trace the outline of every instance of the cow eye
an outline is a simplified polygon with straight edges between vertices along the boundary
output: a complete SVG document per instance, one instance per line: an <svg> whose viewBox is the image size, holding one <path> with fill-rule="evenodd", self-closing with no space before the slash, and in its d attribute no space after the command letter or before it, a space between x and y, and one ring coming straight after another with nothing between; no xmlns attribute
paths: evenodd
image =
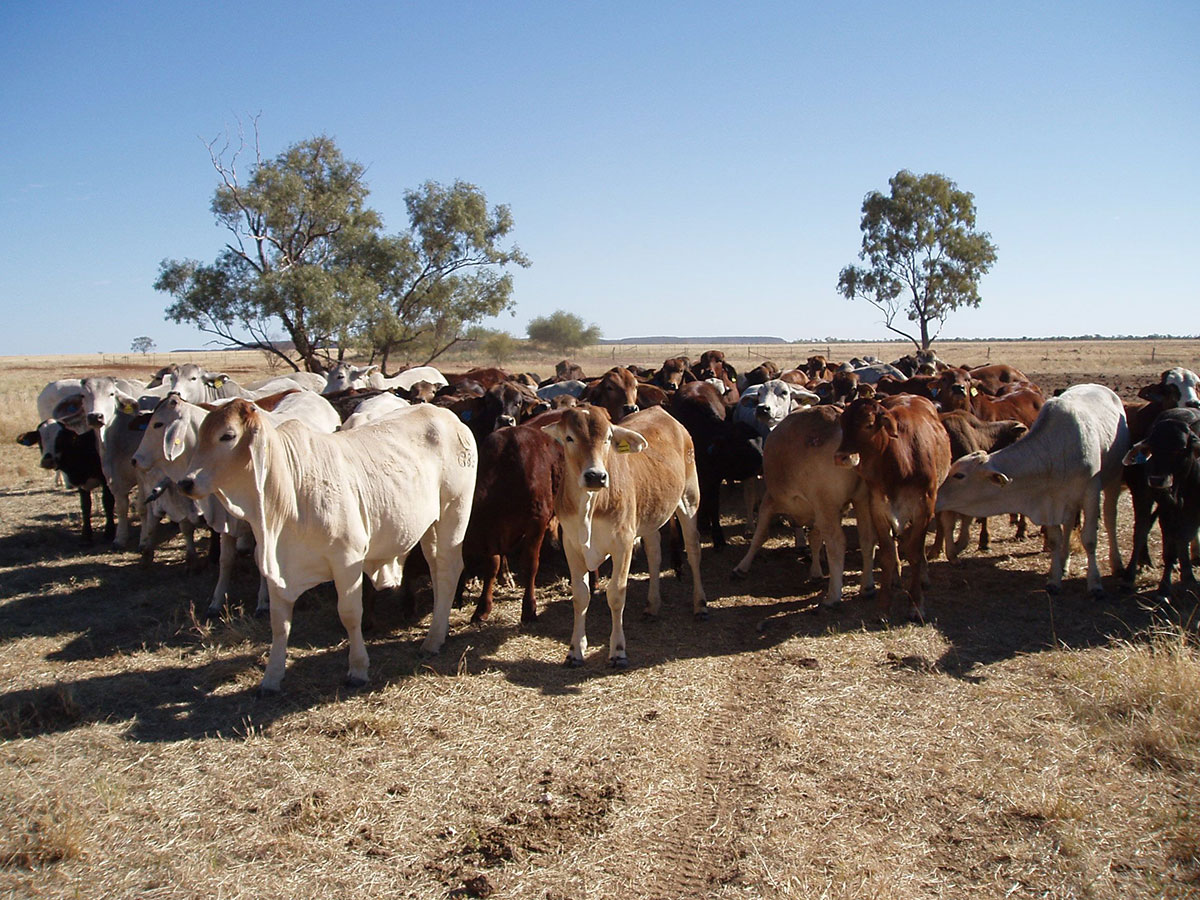
<svg viewBox="0 0 1200 900"><path fill-rule="evenodd" d="M227 431L220 436L219 441L226 442L234 440L236 436L232 431Z"/></svg>
<svg viewBox="0 0 1200 900"><path fill-rule="evenodd" d="M574 438L572 436L568 435L564 439L566 443L572 443L574 442Z"/></svg>
<svg viewBox="0 0 1200 900"><path fill-rule="evenodd" d="M153 428L156 429L160 429L164 426L162 422L157 422L153 424Z"/></svg>
<svg viewBox="0 0 1200 900"><path fill-rule="evenodd" d="M965 474L961 472L957 472L952 477L957 480L961 480L965 478Z"/></svg>

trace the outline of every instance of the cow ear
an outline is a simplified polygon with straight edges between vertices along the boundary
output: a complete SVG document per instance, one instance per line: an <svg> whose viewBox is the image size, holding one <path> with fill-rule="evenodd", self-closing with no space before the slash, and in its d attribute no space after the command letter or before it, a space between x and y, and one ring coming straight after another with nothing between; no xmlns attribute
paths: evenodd
<svg viewBox="0 0 1200 900"><path fill-rule="evenodd" d="M881 423L883 428L887 433L890 438L895 439L899 437L898 427L895 418L886 414L881 417Z"/></svg>
<svg viewBox="0 0 1200 900"><path fill-rule="evenodd" d="M556 422L542 426L543 431L557 442L561 444L564 442L560 423Z"/></svg>
<svg viewBox="0 0 1200 900"><path fill-rule="evenodd" d="M1149 457L1146 451L1146 442L1142 441L1135 444L1127 451L1122 460L1123 465L1127 466L1142 465L1148 462Z"/></svg>
<svg viewBox="0 0 1200 900"><path fill-rule="evenodd" d="M267 460L261 428L256 425L247 428L250 439L249 448L256 489L256 493L261 497L264 493L265 487L265 480L267 473Z"/></svg>
<svg viewBox="0 0 1200 900"><path fill-rule="evenodd" d="M39 444L39 437L37 431L30 431L22 434L17 437L16 442L24 446L35 446Z"/></svg>
<svg viewBox="0 0 1200 900"><path fill-rule="evenodd" d="M139 407L137 399L117 391L116 399L118 411L128 415L133 415L137 414Z"/></svg>
<svg viewBox="0 0 1200 900"><path fill-rule="evenodd" d="M221 388L230 377L225 373L214 374L205 375L204 380L206 383L217 389Z"/></svg>
<svg viewBox="0 0 1200 900"><path fill-rule="evenodd" d="M168 461L172 461L180 457L184 451L184 439L186 432L186 420L180 419L172 423L165 431L163 438L163 456Z"/></svg>
<svg viewBox="0 0 1200 900"><path fill-rule="evenodd" d="M640 453L649 446L649 442L639 433L630 429L619 426L613 426L611 436L614 448L620 453Z"/></svg>

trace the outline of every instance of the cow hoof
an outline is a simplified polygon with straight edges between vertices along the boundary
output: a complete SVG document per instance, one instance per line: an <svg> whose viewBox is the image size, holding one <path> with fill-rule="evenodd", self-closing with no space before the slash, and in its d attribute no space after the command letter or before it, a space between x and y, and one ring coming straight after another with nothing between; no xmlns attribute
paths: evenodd
<svg viewBox="0 0 1200 900"><path fill-rule="evenodd" d="M205 609L203 616L204 621L209 622L219 619L222 611L221 608L216 608L210 607Z"/></svg>
<svg viewBox="0 0 1200 900"><path fill-rule="evenodd" d="M739 569L735 567L731 571L731 578L735 580L742 580L746 578L748 573Z"/></svg>
<svg viewBox="0 0 1200 900"><path fill-rule="evenodd" d="M877 587L871 586L873 587L865 587L860 590L860 596L868 599L873 598L877 595L878 591Z"/></svg>
<svg viewBox="0 0 1200 900"><path fill-rule="evenodd" d="M269 687L261 684L257 690L257 697L264 700L276 698L281 695L281 689L278 687Z"/></svg>
<svg viewBox="0 0 1200 900"><path fill-rule="evenodd" d="M256 608L254 614L256 618L262 619L269 618L270 614L269 606L265 608Z"/></svg>
<svg viewBox="0 0 1200 900"><path fill-rule="evenodd" d="M701 621L705 621L709 619L710 613L709 608L704 607L694 613L694 619Z"/></svg>
<svg viewBox="0 0 1200 900"><path fill-rule="evenodd" d="M349 689L356 690L364 688L368 683L368 679L363 677L348 675L344 683L345 687Z"/></svg>
<svg viewBox="0 0 1200 900"><path fill-rule="evenodd" d="M1102 602L1107 599L1107 595L1105 591L1101 586L1090 590L1089 595L1092 600L1096 602Z"/></svg>
<svg viewBox="0 0 1200 900"><path fill-rule="evenodd" d="M624 669L628 669L630 664L627 657L613 657L615 658L610 658L609 663L610 668L622 670Z"/></svg>
<svg viewBox="0 0 1200 900"><path fill-rule="evenodd" d="M564 666L568 668L578 668L584 666L584 660L577 658L570 654L565 657Z"/></svg>
<svg viewBox="0 0 1200 900"><path fill-rule="evenodd" d="M1047 593L1052 596L1057 596L1062 593L1062 589L1060 585L1048 583L1045 588Z"/></svg>

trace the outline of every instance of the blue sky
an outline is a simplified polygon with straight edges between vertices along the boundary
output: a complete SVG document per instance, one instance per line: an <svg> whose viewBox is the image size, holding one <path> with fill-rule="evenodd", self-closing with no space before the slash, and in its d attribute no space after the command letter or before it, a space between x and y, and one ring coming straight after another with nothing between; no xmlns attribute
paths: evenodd
<svg viewBox="0 0 1200 900"><path fill-rule="evenodd" d="M858 260L860 203L899 169L941 172L975 195L979 225L998 245L998 262L981 284L982 307L953 314L944 337L1200 332L1200 288L1190 274L1200 255L1200 3L567 3L36 3L0 3L0 311L0 355L127 350L132 337L150 334L161 349L204 344L205 335L163 320L169 298L151 289L162 258L214 259L225 237L208 210L216 180L203 144L258 113L265 155L320 132L334 136L345 155L366 165L372 202L392 231L405 227L403 193L425 181L470 181L514 212L515 239L534 264L515 273L516 314L491 323L522 337L529 319L561 308L575 312L613 338L641 334L771 334L789 339L889 337L876 312L835 292L839 268Z"/></svg>

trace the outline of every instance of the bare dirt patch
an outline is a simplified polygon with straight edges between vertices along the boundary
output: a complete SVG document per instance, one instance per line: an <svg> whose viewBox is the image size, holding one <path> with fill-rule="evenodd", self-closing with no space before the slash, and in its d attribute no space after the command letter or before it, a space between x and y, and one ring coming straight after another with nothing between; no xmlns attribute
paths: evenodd
<svg viewBox="0 0 1200 900"><path fill-rule="evenodd" d="M417 654L427 621L406 621L385 601L370 639L371 685L358 693L345 691L346 646L328 586L309 593L298 605L282 698L255 698L270 628L250 615L257 577L243 559L234 588L243 605L217 624L197 621L216 573L187 574L178 538L164 545L154 568L78 538L78 503L35 466L16 476L27 451L6 439L0 463L0 889L15 896L353 896L586 898L591 897L1186 897L1200 892L1200 770L1194 688L1200 681L1194 596L1162 609L1147 602L1158 573L1145 572L1136 592L1090 601L1078 576L1053 600L1042 590L1047 564L1037 536L1018 542L997 518L991 551L933 563L927 624L880 626L873 601L856 598L858 555L848 559L849 602L830 612L781 528L743 582L728 577L744 548L738 496L729 498L731 547L702 561L713 612L707 622L692 619L686 583L666 578L662 617L643 620L646 578L636 559L626 622L632 668L613 672L605 664L609 614L601 595L588 612L593 649L583 669L563 668L572 612L560 552L548 552L541 580L538 623L521 626L519 592L502 592L491 622L471 627L469 607L456 611L445 651L429 662ZM1044 382L1108 379L1131 397L1148 362L1076 365L1074 355L1025 369ZM32 387L60 373L21 373L30 411ZM1122 504L1122 542L1128 545L1129 509ZM1159 348L1151 372L1167 367Z"/></svg>

